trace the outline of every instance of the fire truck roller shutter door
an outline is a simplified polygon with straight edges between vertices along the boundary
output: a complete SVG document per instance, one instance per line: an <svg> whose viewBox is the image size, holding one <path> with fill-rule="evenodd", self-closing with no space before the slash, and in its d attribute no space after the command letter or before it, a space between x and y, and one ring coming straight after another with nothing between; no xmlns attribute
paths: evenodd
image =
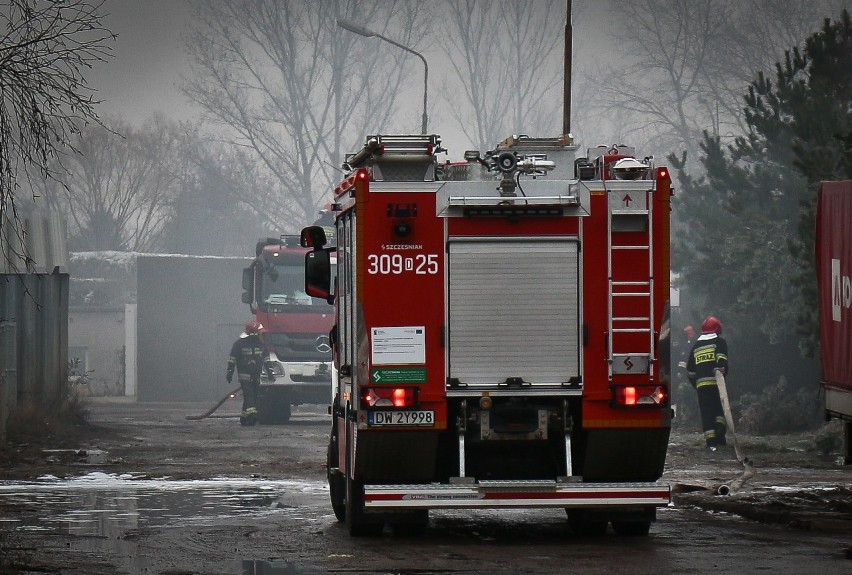
<svg viewBox="0 0 852 575"><path fill-rule="evenodd" d="M494 385L517 377L532 385L559 385L580 374L580 353L578 243L574 238L522 238L451 238L449 245L449 341L450 377L467 384Z"/></svg>

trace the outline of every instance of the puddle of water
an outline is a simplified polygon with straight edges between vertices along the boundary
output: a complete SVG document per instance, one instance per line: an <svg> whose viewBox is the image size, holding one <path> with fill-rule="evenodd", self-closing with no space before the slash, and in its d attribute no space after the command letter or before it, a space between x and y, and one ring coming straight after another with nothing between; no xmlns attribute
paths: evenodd
<svg viewBox="0 0 852 575"><path fill-rule="evenodd" d="M40 531L74 535L69 551L98 553L108 550L123 563L122 567L130 574L148 573L149 566L138 555L132 532L144 527L195 526L221 524L223 520L277 513L299 514L304 512L293 500L294 496L323 496L328 489L324 482L235 478L220 478L201 480L150 479L128 474L123 475L93 473L65 480L48 475L32 482L0 482L0 501L6 508L20 508L21 514L0 516L0 530L19 531ZM313 575L324 571L280 561L235 560L231 573L247 575Z"/></svg>
<svg viewBox="0 0 852 575"><path fill-rule="evenodd" d="M18 517L0 519L0 529L31 530L49 530L73 535L120 538L127 530L171 525L179 519L182 525L210 525L219 519L279 512L288 510L287 497L295 493L321 493L326 487L318 482L259 479L242 479L226 478L202 480L141 479L131 475L92 474L65 480L48 476L34 482L0 482L0 501L29 510Z"/></svg>

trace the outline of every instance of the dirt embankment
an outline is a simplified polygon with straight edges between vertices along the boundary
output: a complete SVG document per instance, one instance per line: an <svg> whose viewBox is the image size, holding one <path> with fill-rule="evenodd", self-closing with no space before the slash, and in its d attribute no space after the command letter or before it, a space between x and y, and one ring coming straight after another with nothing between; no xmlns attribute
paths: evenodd
<svg viewBox="0 0 852 575"><path fill-rule="evenodd" d="M693 506L712 511L733 513L753 520L820 532L837 532L852 533L852 466L842 464L839 453L822 454L809 434L760 437L738 435L741 452L748 457L749 465L744 465L737 460L733 447L729 446L714 453L705 449L699 433L674 432L670 446L664 479L672 485L674 503L679 506Z"/></svg>

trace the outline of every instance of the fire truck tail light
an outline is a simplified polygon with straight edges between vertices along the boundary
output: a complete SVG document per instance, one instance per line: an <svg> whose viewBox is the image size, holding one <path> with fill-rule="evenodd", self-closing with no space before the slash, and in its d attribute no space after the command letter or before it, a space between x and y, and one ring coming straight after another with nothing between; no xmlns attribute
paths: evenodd
<svg viewBox="0 0 852 575"><path fill-rule="evenodd" d="M393 390L392 396L392 400L394 407L401 407L405 406L406 390L403 388L398 388Z"/></svg>
<svg viewBox="0 0 852 575"><path fill-rule="evenodd" d="M386 388L370 388L365 390L362 396L363 402L366 407L409 408L414 407L418 404L418 396L419 389L412 387L399 387L393 388L390 387Z"/></svg>
<svg viewBox="0 0 852 575"><path fill-rule="evenodd" d="M661 406L667 404L667 393L664 387L660 386L646 385L638 386L614 386L612 390L615 405L628 407L639 406Z"/></svg>

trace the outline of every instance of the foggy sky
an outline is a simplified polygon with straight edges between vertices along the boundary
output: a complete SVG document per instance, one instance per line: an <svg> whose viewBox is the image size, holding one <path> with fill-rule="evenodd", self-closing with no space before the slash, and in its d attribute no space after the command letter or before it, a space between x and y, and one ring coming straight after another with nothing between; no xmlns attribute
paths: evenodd
<svg viewBox="0 0 852 575"><path fill-rule="evenodd" d="M98 90L96 97L104 102L97 108L100 115L121 116L133 123L142 123L158 111L176 119L183 119L196 113L179 91L180 74L188 75L190 71L189 61L183 52L181 38L190 22L187 0L106 0L103 10L107 14L102 22L119 37L113 45L113 59L95 68L89 75L90 86Z"/></svg>
<svg viewBox="0 0 852 575"><path fill-rule="evenodd" d="M113 46L113 59L95 68L88 76L90 86L98 91L95 97L103 102L97 109L98 115L120 117L134 124L141 124L158 112L177 120L197 118L199 109L185 99L180 90L181 75L191 76L190 61L183 51L182 38L189 30L191 13L188 0L105 0L103 23L119 37ZM464 150L473 146L451 119L448 113L437 115L430 113L429 132L440 134L454 159L461 159ZM424 53L429 63L430 79L428 91L430 108L446 106L438 92L447 70L439 53L432 50ZM581 12L583 21L589 22L602 12L600 2L575 2L574 21ZM575 46L579 33L575 29ZM597 35L584 35L587 40ZM561 74L561 69L553 72Z"/></svg>

